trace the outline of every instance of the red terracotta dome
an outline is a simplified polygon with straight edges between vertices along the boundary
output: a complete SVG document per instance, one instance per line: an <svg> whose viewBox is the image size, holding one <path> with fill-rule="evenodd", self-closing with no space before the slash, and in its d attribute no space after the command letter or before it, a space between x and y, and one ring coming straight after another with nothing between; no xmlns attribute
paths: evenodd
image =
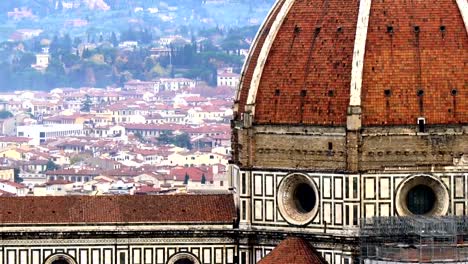
<svg viewBox="0 0 468 264"><path fill-rule="evenodd" d="M427 124L468 124L468 36L467 32L468 6L466 0L430 0L420 1L350 0L346 1L328 0L278 0L257 35L244 69L236 101L237 119L241 119L241 113L251 112L256 124L300 124L345 126L350 107L358 106L363 126L415 124L418 117L424 117Z"/></svg>

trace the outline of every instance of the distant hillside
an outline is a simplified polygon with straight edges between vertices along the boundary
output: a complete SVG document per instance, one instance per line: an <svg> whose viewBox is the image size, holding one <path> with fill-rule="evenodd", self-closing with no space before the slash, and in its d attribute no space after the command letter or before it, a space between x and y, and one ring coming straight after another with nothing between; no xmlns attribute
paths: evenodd
<svg viewBox="0 0 468 264"><path fill-rule="evenodd" d="M206 0L167 0L163 1L157 0L17 0L13 1L9 0L0 0L0 13L3 15L10 11L14 10L14 8L18 8L25 7L32 10L35 15L43 16L52 13L54 10L71 9L79 7L87 7L92 10L125 9L129 9L140 6L141 7L149 7L159 5L163 2L168 5L199 5L206 2ZM242 0L226 0L226 2L236 2L247 3L250 1ZM259 2L267 2L272 0L260 0Z"/></svg>
<svg viewBox="0 0 468 264"><path fill-rule="evenodd" d="M20 8L24 7L32 10L35 15L43 16L51 13L56 10L60 10L69 8L72 9L78 7L87 7L91 9L97 9L106 10L111 7L105 2L108 0L17 0L15 1L0 1L0 12L3 16L7 12L12 11L16 8ZM130 0L120 0L123 2L133 2Z"/></svg>

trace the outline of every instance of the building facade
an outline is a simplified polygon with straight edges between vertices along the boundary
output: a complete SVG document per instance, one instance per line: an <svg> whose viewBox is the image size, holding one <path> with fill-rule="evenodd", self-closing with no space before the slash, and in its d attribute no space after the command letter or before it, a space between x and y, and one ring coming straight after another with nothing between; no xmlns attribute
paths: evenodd
<svg viewBox="0 0 468 264"><path fill-rule="evenodd" d="M35 125L17 126L17 137L25 137L31 139L30 143L34 145L39 145L45 142L49 138L57 138L71 136L79 136L84 134L83 124L49 124L45 125Z"/></svg>
<svg viewBox="0 0 468 264"><path fill-rule="evenodd" d="M236 263L237 247L233 229L235 214L234 202L231 195L197 195L192 197L187 195L172 195L170 196L156 196L44 197L27 197L15 198L15 203L11 203L11 199L3 198L1 210L2 217L0 263L9 264L19 263L24 264L56 264L60 263L73 264L97 264L196 263ZM18 236L21 232L24 236Z"/></svg>

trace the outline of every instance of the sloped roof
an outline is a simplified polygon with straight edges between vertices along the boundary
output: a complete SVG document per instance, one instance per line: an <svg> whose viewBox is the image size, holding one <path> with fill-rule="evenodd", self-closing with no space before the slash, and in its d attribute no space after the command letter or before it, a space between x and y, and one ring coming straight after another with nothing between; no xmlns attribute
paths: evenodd
<svg viewBox="0 0 468 264"><path fill-rule="evenodd" d="M231 224L236 216L233 195L168 195L134 196L67 196L45 197L0 197L0 221L4 224L43 224L52 223L56 224L83 223L201 223L218 223Z"/></svg>
<svg viewBox="0 0 468 264"><path fill-rule="evenodd" d="M276 264L280 263L297 264L325 264L327 263L319 253L311 246L309 242L301 238L294 237L290 237L285 239L257 264Z"/></svg>

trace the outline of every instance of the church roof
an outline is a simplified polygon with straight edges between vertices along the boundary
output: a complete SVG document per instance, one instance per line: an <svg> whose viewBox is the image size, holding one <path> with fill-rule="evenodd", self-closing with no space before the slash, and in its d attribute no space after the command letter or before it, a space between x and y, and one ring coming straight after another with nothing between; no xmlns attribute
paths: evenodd
<svg viewBox="0 0 468 264"><path fill-rule="evenodd" d="M301 238L291 237L285 239L257 264L275 264L279 263L298 264L325 264L327 263L317 251L305 240Z"/></svg>
<svg viewBox="0 0 468 264"><path fill-rule="evenodd" d="M468 85L468 36L467 32L468 18L464 1L443 0L409 1L332 0L296 1L278 0L261 28L253 44L243 72L237 98L237 120L242 119L240 114L251 111L254 116L253 121L258 124L300 124L345 126L349 106L360 106L362 110L362 122L363 126L386 125L402 125L415 124L418 117L426 117L426 124L468 124Z"/></svg>
<svg viewBox="0 0 468 264"><path fill-rule="evenodd" d="M225 194L217 195L159 195L137 196L67 196L45 197L0 197L0 220L2 224L43 224L52 223L56 224L81 223L186 223L222 223L231 224L236 216L233 196Z"/></svg>

